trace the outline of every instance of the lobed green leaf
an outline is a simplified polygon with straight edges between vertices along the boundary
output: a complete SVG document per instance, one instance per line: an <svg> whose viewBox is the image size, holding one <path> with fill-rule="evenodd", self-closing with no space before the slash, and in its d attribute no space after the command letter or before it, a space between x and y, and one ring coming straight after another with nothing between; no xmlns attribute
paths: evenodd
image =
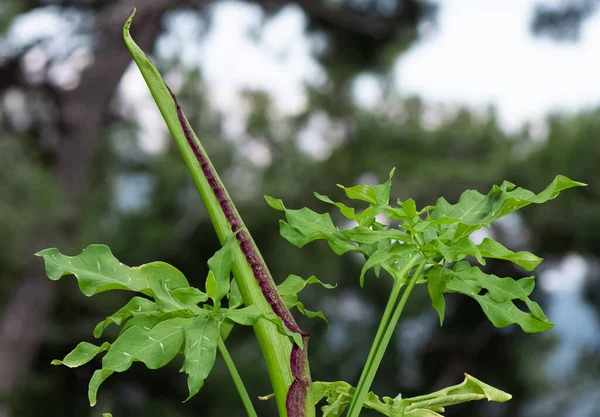
<svg viewBox="0 0 600 417"><path fill-rule="evenodd" d="M148 329L152 328L159 323L163 321L175 318L192 318L198 315L190 310L177 310L166 313L161 311L150 311L132 312L132 318L126 321L121 330L121 335L130 328L136 326ZM206 312L203 309L201 313Z"/></svg>
<svg viewBox="0 0 600 417"><path fill-rule="evenodd" d="M45 249L35 254L44 258L47 276L53 280L59 280L63 275L73 274L77 278L80 290L87 296L114 289L138 291L150 295L150 286L146 277L138 269L129 267L119 262L113 255L110 249L104 245L89 245L80 255L71 257L63 255L55 248Z"/></svg>
<svg viewBox="0 0 600 417"><path fill-rule="evenodd" d="M223 245L208 261L208 266L213 275L215 288L211 297L214 300L215 306L218 306L222 298L229 294L231 278L230 276L234 261L233 249L237 244L237 240L235 235L230 235Z"/></svg>
<svg viewBox="0 0 600 417"><path fill-rule="evenodd" d="M106 245L89 245L80 255L71 257L63 255L55 248L44 250L35 255L42 256L45 261L47 276L53 280L59 280L63 275L73 274L78 281L79 287L83 294L90 296L109 290L130 290L154 297L159 309L165 312L188 309L198 312L200 308L194 303L188 304L173 296L172 291L181 288L190 288L187 279L178 269L164 262L154 262L137 267L129 267L119 262Z"/></svg>
<svg viewBox="0 0 600 417"><path fill-rule="evenodd" d="M145 298L135 296L127 304L112 315L108 317L97 325L93 331L94 337L98 338L102 336L104 330L111 324L121 325L125 321L132 317L134 313L147 312L151 311L153 312L158 311L158 306L152 301Z"/></svg>
<svg viewBox="0 0 600 417"><path fill-rule="evenodd" d="M307 286L305 285L314 284L319 284L328 289L332 289L336 287L325 283L324 283L314 276L310 277L306 280L296 275L290 274L284 282L277 286L277 290L287 308L290 309L296 307L300 313L309 318L313 318L318 317L325 321L329 327L329 323L326 317L322 311L313 311L306 309L303 303L298 300L297 294Z"/></svg>
<svg viewBox="0 0 600 417"><path fill-rule="evenodd" d="M480 245L477 245L482 257L507 260L516 264L528 271L532 271L541 263L543 259L529 252L521 251L516 253L508 249L498 242L489 238L485 238Z"/></svg>
<svg viewBox="0 0 600 417"><path fill-rule="evenodd" d="M327 289L332 289L336 287L335 285L326 284L321 281L316 277L314 275L305 280L297 275L290 274L283 283L279 284L277 288L278 293L282 296L294 295L303 290L307 285L312 284L319 284Z"/></svg>
<svg viewBox="0 0 600 417"><path fill-rule="evenodd" d="M236 323L243 325L253 325L261 318L265 319L275 324L281 333L291 338L291 340L301 348L303 348L303 344L302 335L299 333L291 331L284 323L281 318L272 312L267 312L260 310L256 305L250 305L241 309L233 310L223 309L221 310L226 318Z"/></svg>
<svg viewBox="0 0 600 417"><path fill-rule="evenodd" d="M511 278L500 278L494 275L484 273L478 267L472 267L465 261L457 263L452 269L446 269L439 265L434 266L428 271L429 283L428 287L430 296L441 321L443 320L443 292L458 292L469 296L477 301L494 326L499 327L505 327L511 324L518 324L526 333L535 333L544 331L553 327L544 314L538 304L529 298L534 286L534 277L524 278L517 281ZM530 311L528 312L523 311L516 306L514 300L522 300Z"/></svg>
<svg viewBox="0 0 600 417"><path fill-rule="evenodd" d="M367 202L374 206L381 207L386 207L389 203L391 188L391 180L395 171L395 168L390 171L388 180L383 184L379 184L374 186L362 185L357 185L349 188L339 184L337 185L344 190L348 198Z"/></svg>
<svg viewBox="0 0 600 417"><path fill-rule="evenodd" d="M330 327L328 320L325 315L322 311L313 311L306 309L303 303L299 301L297 296L295 293L294 295L282 296L282 300L288 309L297 308L300 313L309 318L319 318L323 320Z"/></svg>
<svg viewBox="0 0 600 417"><path fill-rule="evenodd" d="M182 288L190 288L187 280L183 274L173 266L163 262L154 262L142 265L138 269L147 280L151 290L151 294L154 298L160 311L167 312L189 309L198 314L201 310L195 303L187 304L172 294L172 291Z"/></svg>
<svg viewBox="0 0 600 417"><path fill-rule="evenodd" d="M232 280L230 288L230 292L228 295L229 300L228 307L230 309L234 309L239 307L239 306L243 305L243 299L240 291L236 281Z"/></svg>
<svg viewBox="0 0 600 417"><path fill-rule="evenodd" d="M96 405L97 399L97 393L100 386L108 377L114 373L114 371L106 369L98 369L93 374L89 384L88 391L88 396L89 402L92 407Z"/></svg>
<svg viewBox="0 0 600 417"><path fill-rule="evenodd" d="M329 204L331 204L337 207L342 215L348 219L353 220L357 218L354 208L348 206L340 202L335 202L327 196L314 192L314 195L320 200Z"/></svg>
<svg viewBox="0 0 600 417"><path fill-rule="evenodd" d="M447 237L453 239L460 239L483 227L487 227L493 222L508 214L531 204L541 204L557 197L562 190L587 185L580 182L574 181L562 175L558 175L547 188L538 194L522 188L515 188L515 185L506 181L501 186L494 186L488 194L484 195L474 190L468 190L463 193L456 204L450 204L443 198L439 199L435 207L430 213L430 218L417 226L416 230L422 231L431 226L441 226L441 230L448 229L451 223L453 235Z"/></svg>
<svg viewBox="0 0 600 417"><path fill-rule="evenodd" d="M188 385L189 395L186 401L196 395L203 385L204 381L207 377L212 369L216 360L216 354L219 335L219 323L210 315L202 315L195 318L192 324L185 327L185 359L183 369L188 375Z"/></svg>
<svg viewBox="0 0 600 417"><path fill-rule="evenodd" d="M296 210L287 209L280 200L265 195L266 200L271 207L285 212L287 222L280 219L280 235L297 247L301 247L315 240L322 239L327 240L330 246L335 253L339 255L351 251L356 251L357 249L340 231L333 223L329 214L319 214L307 208Z"/></svg>
<svg viewBox="0 0 600 417"><path fill-rule="evenodd" d="M81 342L68 354L67 354L63 360L54 360L50 363L53 365L63 365L71 368L78 367L87 363L93 359L96 355L109 349L111 343L105 342L100 346L97 346L87 342Z"/></svg>
<svg viewBox="0 0 600 417"><path fill-rule="evenodd" d="M193 324L195 318L187 318L177 317L164 320L158 323L151 328L136 326L131 327L125 331L117 338L108 351L102 362L102 368L118 372L125 372L135 360L142 362L150 369L157 369L166 365L175 357L183 343L185 328Z"/></svg>
<svg viewBox="0 0 600 417"><path fill-rule="evenodd" d="M384 265L390 269L400 270L412 259L420 255L420 251L416 245L408 244L393 243L393 244L382 247L376 250L367 260L363 266L360 276L360 286L364 286L364 278L367 271L372 268L377 266Z"/></svg>
<svg viewBox="0 0 600 417"><path fill-rule="evenodd" d="M412 242L411 236L407 233L396 229L378 230L374 230L370 228L361 226L358 226L352 229L342 231L342 234L351 241L363 244L370 244L377 243L381 241L385 241L388 243L393 240L397 240L403 242Z"/></svg>
<svg viewBox="0 0 600 417"><path fill-rule="evenodd" d="M182 287L180 288L176 288L170 291L173 296L186 306L195 305L202 303L208 300L208 295L197 288L193 287Z"/></svg>

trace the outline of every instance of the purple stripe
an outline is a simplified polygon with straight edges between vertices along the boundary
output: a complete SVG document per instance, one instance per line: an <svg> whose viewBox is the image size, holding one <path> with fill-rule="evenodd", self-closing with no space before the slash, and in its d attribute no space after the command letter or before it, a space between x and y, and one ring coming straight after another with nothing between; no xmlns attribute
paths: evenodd
<svg viewBox="0 0 600 417"><path fill-rule="evenodd" d="M167 86L176 106L178 118L187 141L201 167L202 171L214 193L226 218L230 224L233 232L238 232L236 236L246 260L250 265L264 297L271 306L275 314L281 318L286 327L293 332L302 334L305 349L300 349L297 345L293 345L290 357L290 364L291 372L295 379L290 386L286 400L286 409L289 417L304 417L305 413L307 391L310 381L305 372L306 354L309 335L301 330L279 295L269 271L252 238L246 230L238 231L243 227L243 223L233 205L209 160L194 140L187 122L175 95Z"/></svg>

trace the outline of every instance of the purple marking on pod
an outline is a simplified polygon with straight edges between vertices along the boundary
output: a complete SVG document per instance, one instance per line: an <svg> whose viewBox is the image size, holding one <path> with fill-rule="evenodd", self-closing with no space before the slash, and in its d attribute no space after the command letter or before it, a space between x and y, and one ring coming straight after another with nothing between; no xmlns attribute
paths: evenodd
<svg viewBox="0 0 600 417"><path fill-rule="evenodd" d="M230 224L232 230L236 235L242 252L250 265L264 297L271 306L275 314L282 319L285 326L293 332L302 334L304 349L294 344L290 356L290 367L292 375L295 379L289 388L286 400L286 409L289 417L304 417L305 413L307 391L310 382L305 369L307 347L309 339L309 334L302 331L280 297L266 265L249 233L244 230L239 231L243 223L216 174L207 157L195 142L177 99L171 89L167 86L175 104L179 121L186 139L200 165L204 175L213 191L227 220Z"/></svg>

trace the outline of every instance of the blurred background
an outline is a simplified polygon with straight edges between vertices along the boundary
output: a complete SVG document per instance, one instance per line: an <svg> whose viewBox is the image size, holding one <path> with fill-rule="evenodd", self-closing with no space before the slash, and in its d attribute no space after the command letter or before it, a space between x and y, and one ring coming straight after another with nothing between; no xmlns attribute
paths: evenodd
<svg viewBox="0 0 600 417"><path fill-rule="evenodd" d="M116 417L243 416L243 409L224 365L220 360L199 396L184 405L186 386L177 361L161 371L150 371L138 363L127 373L114 376L100 389L98 406L89 409L86 386L99 361L74 370L50 366L50 360L64 357L81 339L93 342L92 327L127 301L129 294L105 293L89 299L80 294L73 278L51 283L33 252L51 246L73 256L90 243L107 243L122 262L132 266L160 259L174 264L199 286L206 273L206 261L219 247L207 215L149 94L122 41L121 27L135 5L139 10L131 31L179 96L191 122L208 151L278 282L291 273L339 284L333 291L310 287L301 296L308 308L324 310L332 324L298 319L312 335L310 354L314 380L345 380L356 383L383 308L391 279L371 277L359 292L360 258L335 256L322 241L298 250L278 236L278 213L266 207L262 194L284 198L287 207L331 210L313 197L313 190L344 200L334 184L381 183L395 166L393 198L414 198L421 207L441 196L453 201L468 187L484 192L505 179L538 192L559 173L589 184L588 188L569 190L552 202L503 219L490 233L512 249L529 250L544 258L534 296L557 326L546 334L524 335L517 326L495 330L472 299L448 295L446 320L442 329L424 288L417 288L373 386L378 395L417 395L460 382L464 371L515 395L507 404L479 402L447 409L447 417L600 417L600 280L598 270L600 251L600 58L600 2L593 0L439 0L263 0L247 1L159 0L1 0L0 7L0 417L97 416L109 411ZM228 344L252 396L271 393L258 347L249 329L235 329ZM525 276L525 272L503 262L492 262L487 269L498 276ZM274 401L257 403L259 416L276 416Z"/></svg>

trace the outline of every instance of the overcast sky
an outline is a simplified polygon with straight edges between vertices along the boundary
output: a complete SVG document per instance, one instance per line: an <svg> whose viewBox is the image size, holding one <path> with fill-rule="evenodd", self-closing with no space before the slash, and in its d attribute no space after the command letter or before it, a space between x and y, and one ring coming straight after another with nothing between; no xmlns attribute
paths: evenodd
<svg viewBox="0 0 600 417"><path fill-rule="evenodd" d="M506 127L516 127L526 120L537 119L554 110L564 110L571 111L600 104L600 53L600 13L584 23L582 39L576 43L559 43L541 38L533 38L529 30L534 6L540 0L454 0L441 2L442 7L438 16L438 29L434 35L421 41L399 60L396 70L396 78L402 93L421 95L425 100L459 102L475 105L495 104Z"/></svg>

